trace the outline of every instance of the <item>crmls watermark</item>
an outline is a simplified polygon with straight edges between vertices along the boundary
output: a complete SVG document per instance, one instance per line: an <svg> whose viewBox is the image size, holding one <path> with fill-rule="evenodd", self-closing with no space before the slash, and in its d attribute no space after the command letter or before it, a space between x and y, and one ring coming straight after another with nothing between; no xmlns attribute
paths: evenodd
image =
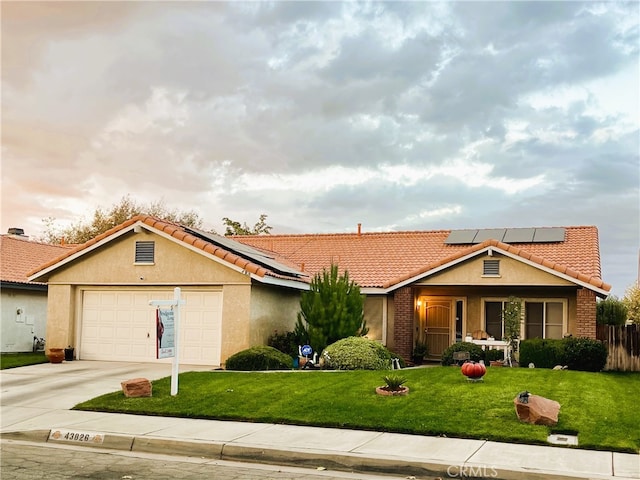
<svg viewBox="0 0 640 480"><path fill-rule="evenodd" d="M463 465L450 465L447 469L447 473L450 478L496 478L498 475L498 471L494 466L482 465L471 466Z"/></svg>

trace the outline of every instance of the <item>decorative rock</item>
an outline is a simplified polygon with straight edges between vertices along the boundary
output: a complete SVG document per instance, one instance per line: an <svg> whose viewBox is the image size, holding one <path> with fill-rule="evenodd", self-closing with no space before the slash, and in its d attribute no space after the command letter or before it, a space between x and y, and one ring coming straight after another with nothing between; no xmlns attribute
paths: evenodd
<svg viewBox="0 0 640 480"><path fill-rule="evenodd" d="M152 397L152 386L149 380L144 378L137 378L121 382L123 392L126 397Z"/></svg>
<svg viewBox="0 0 640 480"><path fill-rule="evenodd" d="M528 394L528 399L526 403L520 402L520 396L516 396L513 401L515 406L516 413L520 421L532 424L540 425L555 426L558 422L558 417L560 406L558 402L540 396Z"/></svg>

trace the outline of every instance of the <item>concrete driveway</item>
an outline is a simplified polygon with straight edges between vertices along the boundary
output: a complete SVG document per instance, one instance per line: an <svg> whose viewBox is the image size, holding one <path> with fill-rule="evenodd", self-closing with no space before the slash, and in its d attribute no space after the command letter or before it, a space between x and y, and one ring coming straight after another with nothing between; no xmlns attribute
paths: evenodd
<svg viewBox="0 0 640 480"><path fill-rule="evenodd" d="M0 430L5 431L13 425L37 416L57 411L62 415L77 404L103 394L121 389L121 382L129 379L141 377L151 380L171 376L171 363L140 363L89 361L66 361L59 364L46 363L0 371L0 403L1 409ZM211 366L180 365L180 372L213 370Z"/></svg>

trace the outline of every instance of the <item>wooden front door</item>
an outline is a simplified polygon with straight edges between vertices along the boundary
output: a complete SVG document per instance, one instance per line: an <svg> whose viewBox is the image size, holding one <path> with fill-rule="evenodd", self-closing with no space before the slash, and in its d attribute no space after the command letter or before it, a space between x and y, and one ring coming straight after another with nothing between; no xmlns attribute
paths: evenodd
<svg viewBox="0 0 640 480"><path fill-rule="evenodd" d="M423 298L421 302L422 306L420 314L420 330L419 334L420 340L427 343L429 357L441 357L445 349L451 345L451 334L454 308L450 299L444 299L440 300L432 298Z"/></svg>

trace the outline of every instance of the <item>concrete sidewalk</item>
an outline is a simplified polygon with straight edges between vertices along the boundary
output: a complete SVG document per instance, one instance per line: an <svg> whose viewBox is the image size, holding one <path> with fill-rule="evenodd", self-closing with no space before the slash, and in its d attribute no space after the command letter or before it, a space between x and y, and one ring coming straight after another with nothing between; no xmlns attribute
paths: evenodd
<svg viewBox="0 0 640 480"><path fill-rule="evenodd" d="M120 381L140 376L155 379L170 375L170 365L75 361L57 365L45 364L0 371L1 405L1 437L5 439L60 443L151 453L166 453L226 460L259 462L283 465L322 467L326 469L384 473L406 476L440 475L444 478L561 479L589 478L640 479L640 455L584 450L560 447L507 444L484 441L312 427L143 416L68 410L79 402L120 389ZM207 370L211 367L183 366L181 370ZM71 434L75 440L64 440Z"/></svg>

